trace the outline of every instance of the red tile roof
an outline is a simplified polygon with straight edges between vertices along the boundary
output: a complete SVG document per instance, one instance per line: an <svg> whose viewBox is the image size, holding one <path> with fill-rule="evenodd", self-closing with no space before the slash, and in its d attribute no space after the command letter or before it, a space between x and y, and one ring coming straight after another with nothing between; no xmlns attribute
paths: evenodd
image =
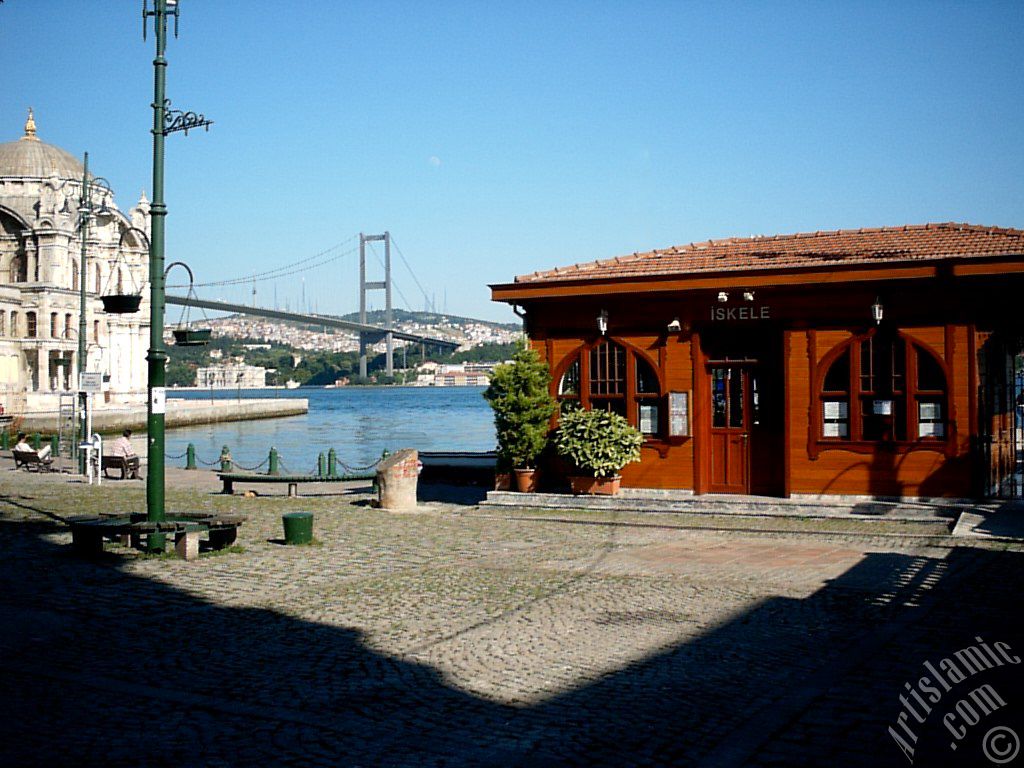
<svg viewBox="0 0 1024 768"><path fill-rule="evenodd" d="M714 240L569 266L517 277L515 283L535 283L683 275L729 271L761 271L839 265L881 264L957 258L1024 255L1024 230L980 226L962 223L940 223L897 227L872 228Z"/></svg>

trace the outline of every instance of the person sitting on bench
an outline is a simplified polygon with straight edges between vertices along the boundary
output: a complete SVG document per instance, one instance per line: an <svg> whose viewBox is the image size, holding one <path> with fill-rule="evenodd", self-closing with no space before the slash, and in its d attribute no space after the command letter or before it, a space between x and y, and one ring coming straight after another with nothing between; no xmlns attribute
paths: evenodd
<svg viewBox="0 0 1024 768"><path fill-rule="evenodd" d="M12 450L19 452L37 453L39 460L45 463L51 454L51 446L47 444L41 447L38 452L27 442L26 432L19 432L17 436L17 442Z"/></svg>
<svg viewBox="0 0 1024 768"><path fill-rule="evenodd" d="M132 431L126 428L122 433L122 436L116 439L112 444L111 451L111 455L115 457L120 457L124 459L125 467L128 471L128 477L134 479L138 479L139 459L132 446L130 439Z"/></svg>

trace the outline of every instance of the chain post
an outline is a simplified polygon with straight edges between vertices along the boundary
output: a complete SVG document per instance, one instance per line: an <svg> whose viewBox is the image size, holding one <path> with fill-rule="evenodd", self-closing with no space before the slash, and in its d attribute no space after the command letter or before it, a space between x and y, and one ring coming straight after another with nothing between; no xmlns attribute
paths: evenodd
<svg viewBox="0 0 1024 768"><path fill-rule="evenodd" d="M231 472L233 468L232 465L232 458L228 446L224 444L219 459L221 466L221 472Z"/></svg>

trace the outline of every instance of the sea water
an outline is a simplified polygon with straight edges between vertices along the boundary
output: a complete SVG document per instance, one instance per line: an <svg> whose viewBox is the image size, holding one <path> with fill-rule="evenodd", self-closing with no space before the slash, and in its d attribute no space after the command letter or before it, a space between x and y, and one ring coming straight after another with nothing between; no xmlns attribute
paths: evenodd
<svg viewBox="0 0 1024 768"><path fill-rule="evenodd" d="M169 429L166 434L166 450L168 466L184 466L182 455L190 442L194 444L201 467L215 462L225 444L238 466L253 467L266 460L271 447L277 448L284 472L302 474L315 470L318 454L334 447L339 460L350 467L363 467L376 461L384 450L393 451L409 447L422 451L492 451L496 443L492 412L482 395L483 387L366 387L302 388L293 390L213 390L169 391L168 398L207 399L242 399L260 397L307 398L310 410L305 415L268 419L211 424Z"/></svg>

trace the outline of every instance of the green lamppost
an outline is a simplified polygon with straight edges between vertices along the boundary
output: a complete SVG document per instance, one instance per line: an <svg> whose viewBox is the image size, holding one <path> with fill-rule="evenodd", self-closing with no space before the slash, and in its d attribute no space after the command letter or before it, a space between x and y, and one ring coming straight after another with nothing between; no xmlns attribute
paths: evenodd
<svg viewBox="0 0 1024 768"><path fill-rule="evenodd" d="M78 213L81 248L79 269L80 309L78 332L78 362L77 369L80 387L81 374L87 370L87 264L89 227L92 217L107 214L106 198L113 194L110 184L101 177L90 177L88 169L88 152L84 152L83 173ZM84 431L84 422L81 418L76 426L78 432L73 451L78 452L79 473L85 474L85 454L79 450L79 444L90 437ZM88 395L83 392L79 396L80 405L83 418L87 407ZM96 189L102 193L102 200L100 206L96 206L93 196Z"/></svg>
<svg viewBox="0 0 1024 768"><path fill-rule="evenodd" d="M156 56L154 60L153 141L153 191L151 207L150 273L151 295L150 347L148 351L148 393L147 422L148 444L147 491L147 522L161 522L165 520L165 397L167 356L163 340L165 305L164 266L165 220L167 209L164 200L164 140L167 134L180 130L187 134L188 130L201 127L206 129L213 123L200 114L170 109L170 103L165 94L167 61L165 57L168 17L173 16L177 36L179 0L156 0L152 11L144 1L143 14L143 32L145 40L148 17L153 17L156 42ZM162 550L165 545L164 534L149 534L147 546L150 550Z"/></svg>

